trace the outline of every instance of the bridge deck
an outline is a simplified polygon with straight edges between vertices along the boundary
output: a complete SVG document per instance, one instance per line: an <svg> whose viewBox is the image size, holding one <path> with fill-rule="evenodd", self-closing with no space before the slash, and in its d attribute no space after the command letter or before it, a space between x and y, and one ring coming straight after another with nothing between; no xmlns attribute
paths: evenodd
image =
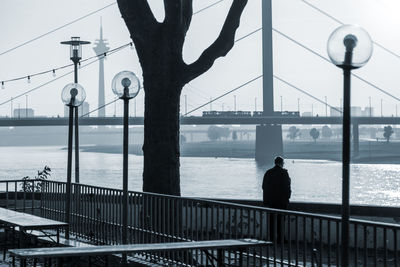
<svg viewBox="0 0 400 267"><path fill-rule="evenodd" d="M201 117L192 116L188 117L180 117L180 124L185 125L229 124L255 125L266 124L342 124L342 117ZM0 118L0 127L23 126L68 126L68 118L62 117L58 118ZM387 124L389 125L400 124L400 117L352 117L352 123L361 125L370 124ZM123 121L122 117L105 117L103 118L95 117L84 118L80 118L79 122L81 126L108 125L122 125ZM144 121L144 117L130 117L129 121L130 125L143 125Z"/></svg>

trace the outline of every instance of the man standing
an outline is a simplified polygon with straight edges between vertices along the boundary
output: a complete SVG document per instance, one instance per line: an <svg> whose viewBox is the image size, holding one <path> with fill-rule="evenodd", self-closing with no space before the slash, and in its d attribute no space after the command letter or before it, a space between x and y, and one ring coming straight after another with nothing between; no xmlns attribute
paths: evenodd
<svg viewBox="0 0 400 267"><path fill-rule="evenodd" d="M276 209L287 209L291 195L291 180L286 169L283 168L284 164L284 158L277 156L274 161L275 166L267 171L264 176L262 187L263 191L263 202L265 206ZM277 232L277 241L282 241L283 235L284 225L284 221L281 215L275 213L271 213L269 218L270 230L270 238L274 240L274 233ZM275 224L276 221L277 227L274 226Z"/></svg>

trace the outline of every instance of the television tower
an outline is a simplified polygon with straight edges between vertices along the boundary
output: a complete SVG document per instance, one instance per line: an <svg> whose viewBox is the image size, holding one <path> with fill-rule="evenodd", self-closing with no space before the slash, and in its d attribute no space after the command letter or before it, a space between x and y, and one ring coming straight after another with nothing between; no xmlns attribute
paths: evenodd
<svg viewBox="0 0 400 267"><path fill-rule="evenodd" d="M96 55L100 55L99 58L99 84L98 103L98 107L101 107L105 105L105 95L104 74L104 61L105 57L102 55L110 50L108 46L107 40L103 38L102 18L100 18L100 39L96 39L94 48L93 49L96 54ZM105 106L104 108L100 108L98 111L98 117L105 117L106 113L105 112Z"/></svg>

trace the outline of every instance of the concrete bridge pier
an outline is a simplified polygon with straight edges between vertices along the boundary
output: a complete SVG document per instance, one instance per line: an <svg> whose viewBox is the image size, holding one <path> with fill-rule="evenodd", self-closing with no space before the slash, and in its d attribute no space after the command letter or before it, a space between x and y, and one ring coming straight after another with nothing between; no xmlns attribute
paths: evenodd
<svg viewBox="0 0 400 267"><path fill-rule="evenodd" d="M283 148L282 129L282 125L257 125L256 128L256 137L255 158L258 163L264 164L273 163L274 157L279 156L283 156Z"/></svg>
<svg viewBox="0 0 400 267"><path fill-rule="evenodd" d="M357 123L353 123L353 156L358 156L359 154L359 124Z"/></svg>

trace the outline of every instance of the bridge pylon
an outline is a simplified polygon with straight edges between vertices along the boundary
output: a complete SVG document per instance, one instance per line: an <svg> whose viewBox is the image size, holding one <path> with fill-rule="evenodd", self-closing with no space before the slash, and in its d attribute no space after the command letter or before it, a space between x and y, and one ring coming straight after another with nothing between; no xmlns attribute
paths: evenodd
<svg viewBox="0 0 400 267"><path fill-rule="evenodd" d="M263 27L262 31L263 53L263 116L274 116L274 105L273 82L273 49L272 26L272 11L271 0L262 1L262 23ZM282 126L275 124L264 124L256 126L256 137L255 158L258 163L263 164L271 163L274 157L279 156L283 156Z"/></svg>
<svg viewBox="0 0 400 267"><path fill-rule="evenodd" d="M282 129L282 125L272 125L269 124L265 125L260 125L256 126L256 138L255 157L256 161L261 164L267 164L273 162L274 157L279 156L283 156L283 148Z"/></svg>

